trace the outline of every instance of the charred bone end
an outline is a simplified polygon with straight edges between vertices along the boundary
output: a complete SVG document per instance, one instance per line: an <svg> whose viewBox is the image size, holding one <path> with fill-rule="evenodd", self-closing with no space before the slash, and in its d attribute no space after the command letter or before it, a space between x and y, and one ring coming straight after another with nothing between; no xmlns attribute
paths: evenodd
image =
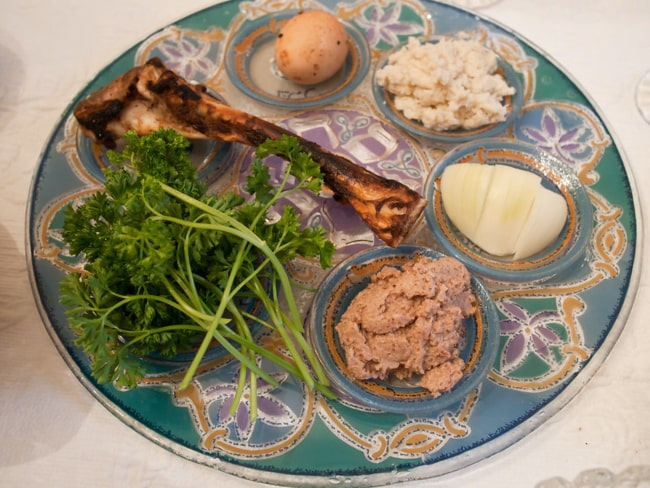
<svg viewBox="0 0 650 488"><path fill-rule="evenodd" d="M399 182L382 177L340 155L333 154L320 146L270 122L233 108L207 93L206 86L192 84L165 67L161 60L153 58L144 65L132 69L98 90L77 105L74 114L85 134L109 148L114 148L117 139L131 129L142 135L161 128L171 128L188 138L219 140L257 146L267 139L280 139L284 134L296 137L305 150L320 164L325 184L332 190L337 200L349 203L375 234L387 244L394 247L401 243L419 218L426 204L422 196Z"/></svg>
<svg viewBox="0 0 650 488"><path fill-rule="evenodd" d="M87 107L81 102L77 107L74 114L84 133L105 146L110 149L115 149L117 136L108 128L108 124L121 114L124 108L124 103L119 100L108 100L98 107L94 105L91 110L86 110Z"/></svg>

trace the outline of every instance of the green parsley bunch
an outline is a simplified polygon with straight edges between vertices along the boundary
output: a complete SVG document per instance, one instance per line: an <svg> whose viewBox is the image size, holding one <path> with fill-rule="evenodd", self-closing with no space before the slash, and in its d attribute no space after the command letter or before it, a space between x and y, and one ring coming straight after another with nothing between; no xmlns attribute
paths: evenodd
<svg viewBox="0 0 650 488"><path fill-rule="evenodd" d="M141 357L154 353L170 357L199 343L180 387L186 387L192 379L210 344L215 340L241 363L239 395L248 383L253 403L258 376L273 385L277 382L259 366L258 356L268 358L305 382L308 386L329 394L328 383L303 333L302 322L285 264L296 257L319 258L322 268L329 268L335 249L322 226L301 228L294 208L286 204L277 220L266 219L271 208L292 192L308 190L318 194L323 182L319 167L291 136L267 141L257 148L246 190L254 197L247 201L237 194L209 195L188 158L188 141L173 130L165 129L140 137L133 133L126 134L127 145L122 152L108 151L112 166L105 171L105 189L87 198L81 205L66 207L62 236L72 254L85 257L84 270L66 275L60 286L60 303L65 307L70 326L76 333L76 343L90 356L92 374L100 384L110 382L121 388L133 388L144 373ZM250 326L256 322L278 333L292 360L266 349L255 342ZM269 169L262 161L273 153L287 160L284 180L276 187L270 183ZM241 303L251 299L258 300L266 313L254 316Z"/></svg>

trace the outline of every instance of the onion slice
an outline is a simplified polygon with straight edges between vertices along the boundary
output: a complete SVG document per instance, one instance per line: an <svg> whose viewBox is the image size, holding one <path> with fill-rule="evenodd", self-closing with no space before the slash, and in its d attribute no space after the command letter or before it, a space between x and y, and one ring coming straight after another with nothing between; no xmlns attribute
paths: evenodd
<svg viewBox="0 0 650 488"><path fill-rule="evenodd" d="M527 258L541 251L556 239L564 226L568 215L567 205L563 196L544 187L540 176L532 172L506 165L497 164L463 163L448 166L443 172L440 183L441 198L447 216L460 232L486 252L496 256L512 256L517 260Z"/></svg>

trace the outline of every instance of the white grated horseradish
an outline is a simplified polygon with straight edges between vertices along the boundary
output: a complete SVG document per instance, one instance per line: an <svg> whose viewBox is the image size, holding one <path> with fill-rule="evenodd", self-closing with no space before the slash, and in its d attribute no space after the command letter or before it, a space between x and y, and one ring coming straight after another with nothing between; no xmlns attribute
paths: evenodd
<svg viewBox="0 0 650 488"><path fill-rule="evenodd" d="M426 128L435 130L472 129L506 120L509 111L508 106L502 102L505 96L512 95L515 91L497 71L497 56L478 41L442 38L438 43L421 43L418 39L411 37L403 48L389 56L387 64L376 72L377 83L394 95L394 104L407 118L421 122Z"/></svg>

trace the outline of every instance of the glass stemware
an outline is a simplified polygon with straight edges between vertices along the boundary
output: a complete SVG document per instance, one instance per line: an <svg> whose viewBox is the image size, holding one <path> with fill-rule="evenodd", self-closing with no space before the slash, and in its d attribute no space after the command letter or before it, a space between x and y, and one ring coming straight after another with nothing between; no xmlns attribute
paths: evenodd
<svg viewBox="0 0 650 488"><path fill-rule="evenodd" d="M494 5L501 0L452 0L452 4L468 9L479 9L488 7Z"/></svg>
<svg viewBox="0 0 650 488"><path fill-rule="evenodd" d="M650 124L650 70L647 70L641 77L637 85L635 95L635 103L640 113L646 122Z"/></svg>

